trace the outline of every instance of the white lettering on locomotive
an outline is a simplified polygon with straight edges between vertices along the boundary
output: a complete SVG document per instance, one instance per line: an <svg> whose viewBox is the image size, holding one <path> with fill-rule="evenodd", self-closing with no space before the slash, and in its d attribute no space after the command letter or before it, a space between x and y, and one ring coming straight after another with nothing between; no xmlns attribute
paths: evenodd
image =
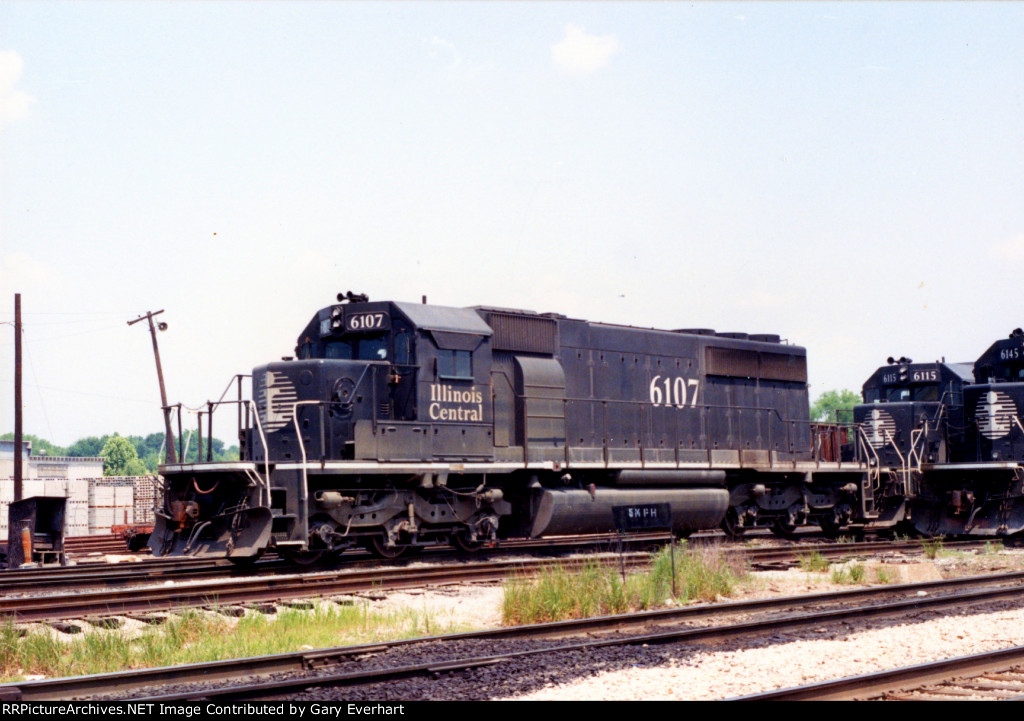
<svg viewBox="0 0 1024 721"><path fill-rule="evenodd" d="M437 421L472 422L483 422L483 393L474 385L467 388L458 388L450 384L430 383L430 403L428 407L429 419Z"/></svg>
<svg viewBox="0 0 1024 721"><path fill-rule="evenodd" d="M695 378L672 377L657 375L651 381L649 388L649 394L650 402L656 407L660 406L680 408L692 407L696 405L699 386L699 380Z"/></svg>

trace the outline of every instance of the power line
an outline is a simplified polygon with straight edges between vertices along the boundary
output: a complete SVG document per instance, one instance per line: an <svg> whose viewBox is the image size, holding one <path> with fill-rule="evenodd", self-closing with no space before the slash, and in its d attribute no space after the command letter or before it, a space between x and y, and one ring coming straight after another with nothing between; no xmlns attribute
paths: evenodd
<svg viewBox="0 0 1024 721"><path fill-rule="evenodd" d="M40 385L36 384L34 387L38 389L57 392L115 400L139 403L152 404L152 399L143 400L143 399L114 396L78 390L59 388ZM12 382L10 378L0 378L0 383L6 384Z"/></svg>

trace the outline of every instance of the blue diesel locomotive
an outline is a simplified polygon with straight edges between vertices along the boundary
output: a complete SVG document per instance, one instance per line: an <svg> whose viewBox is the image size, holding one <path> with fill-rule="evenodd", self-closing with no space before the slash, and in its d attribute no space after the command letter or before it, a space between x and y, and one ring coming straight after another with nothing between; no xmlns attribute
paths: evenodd
<svg viewBox="0 0 1024 721"><path fill-rule="evenodd" d="M244 563L271 547L303 564L358 546L389 557L441 541L469 549L498 539L611 531L622 526L622 518L643 518L681 534L722 525L735 535L752 526L767 526L783 534L806 522L834 531L878 517L865 466L826 451L809 419L805 349L782 342L778 336L691 330L657 330L589 322L556 314L487 307L456 308L405 302L374 302L350 292L317 313L299 336L294 357L253 369L250 395L209 405L208 423L224 404L237 405L241 458L238 462L179 463L162 466L163 485L150 545L156 555L225 557Z"/></svg>

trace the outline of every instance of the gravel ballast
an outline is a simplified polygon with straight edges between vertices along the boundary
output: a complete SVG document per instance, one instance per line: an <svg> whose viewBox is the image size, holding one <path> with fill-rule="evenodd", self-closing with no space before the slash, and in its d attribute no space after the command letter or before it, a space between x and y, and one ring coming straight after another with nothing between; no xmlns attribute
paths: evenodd
<svg viewBox="0 0 1024 721"><path fill-rule="evenodd" d="M484 700L699 700L722 699L999 649L1024 644L1024 606L1003 602L953 615L932 611L916 612L905 621L882 619L788 633L770 639L738 640L712 649L693 645L633 646L557 654L532 659L522 664L508 664L443 675L430 679L413 679L346 689L312 688L296 698L362 700ZM795 571L762 573L742 596L787 595L829 590L828 575ZM493 589L495 596L477 591L473 604L459 604L463 613L472 613L475 606L488 615L500 601L500 589ZM974 572L964 560L909 565L908 572L934 577L941 566L960 564L968 575ZM420 599L430 604L429 593Z"/></svg>

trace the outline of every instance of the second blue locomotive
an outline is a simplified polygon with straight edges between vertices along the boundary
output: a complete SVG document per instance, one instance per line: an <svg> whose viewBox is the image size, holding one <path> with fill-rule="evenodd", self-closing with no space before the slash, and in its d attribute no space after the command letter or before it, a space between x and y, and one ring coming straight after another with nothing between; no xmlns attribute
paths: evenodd
<svg viewBox="0 0 1024 721"><path fill-rule="evenodd" d="M991 345L974 363L913 363L904 358L879 369L864 386L864 404L855 408L859 444L870 464L873 483L890 490L893 512L919 532L928 535L1010 535L1024 531L1024 429L1021 425L1021 414L1024 409L1024 333L1019 329Z"/></svg>

